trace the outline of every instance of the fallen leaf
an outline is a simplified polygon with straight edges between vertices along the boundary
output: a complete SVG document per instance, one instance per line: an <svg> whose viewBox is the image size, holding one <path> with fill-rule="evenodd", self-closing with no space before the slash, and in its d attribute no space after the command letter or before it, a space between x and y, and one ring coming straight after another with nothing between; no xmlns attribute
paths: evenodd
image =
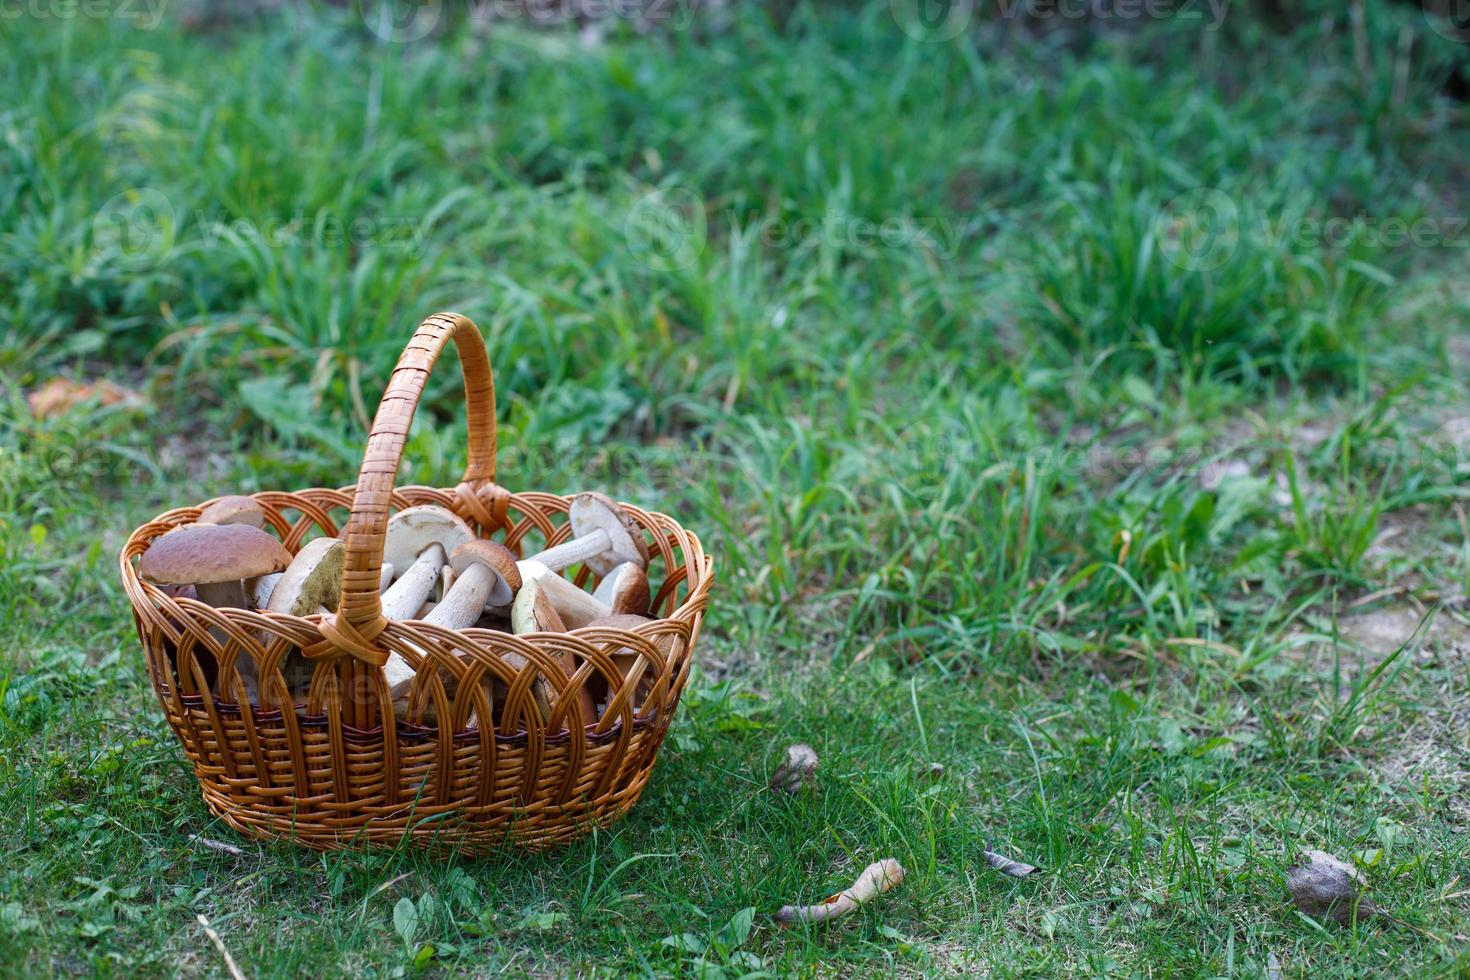
<svg viewBox="0 0 1470 980"><path fill-rule="evenodd" d="M787 924L799 922L822 923L838 918L900 885L906 872L896 859L889 858L870 864L850 887L811 906L784 906L776 913L775 920Z"/></svg>
<svg viewBox="0 0 1470 980"><path fill-rule="evenodd" d="M986 848L983 853L986 863L991 867L1013 877L1024 878L1039 870L1037 867L1007 857Z"/></svg>
<svg viewBox="0 0 1470 980"><path fill-rule="evenodd" d="M28 394L27 401L34 416L42 419L63 415L80 405L94 399L104 406L124 404L134 406L143 404L143 398L139 393L108 380L86 383L64 378L52 378L39 388Z"/></svg>
<svg viewBox="0 0 1470 980"><path fill-rule="evenodd" d="M813 782L815 771L818 765L818 756L812 748L804 743L796 743L787 748L787 760L773 774L770 781L770 788L775 791L794 795Z"/></svg>
<svg viewBox="0 0 1470 980"><path fill-rule="evenodd" d="M1305 850L1305 862L1290 869L1287 878L1287 885L1292 898L1298 909L1308 915L1320 918L1326 916L1343 925L1351 923L1355 909L1358 921L1369 919L1378 913L1377 907L1369 900L1361 897L1361 888L1367 882L1357 869L1332 855L1319 850Z"/></svg>

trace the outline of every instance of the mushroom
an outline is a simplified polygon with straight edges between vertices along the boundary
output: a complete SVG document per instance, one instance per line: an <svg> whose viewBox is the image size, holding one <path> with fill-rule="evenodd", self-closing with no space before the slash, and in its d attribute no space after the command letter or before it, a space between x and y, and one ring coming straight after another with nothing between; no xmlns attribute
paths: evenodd
<svg viewBox="0 0 1470 980"><path fill-rule="evenodd" d="M451 565L455 574L452 584L425 621L451 629L465 629L478 620L487 602L499 605L510 601L522 585L522 578L513 552L498 542L475 538L457 547L451 556Z"/></svg>
<svg viewBox="0 0 1470 980"><path fill-rule="evenodd" d="M520 562L523 580L534 577L543 570L558 572L581 563L600 576L606 576L619 565L630 563L644 569L650 556L641 529L614 500L599 492L587 491L575 496L569 506L569 523L575 538L543 550ZM506 608L492 604L487 611L504 615ZM576 628L580 624L569 622L569 627ZM536 566L529 575L528 566ZM567 612L559 609L565 618Z"/></svg>
<svg viewBox="0 0 1470 980"><path fill-rule="evenodd" d="M631 562L646 567L649 555L642 531L614 500L599 492L586 491L575 496L569 506L568 517L574 538L534 555L528 560L537 561L556 572L580 563L585 564L598 575L604 576L620 563Z"/></svg>
<svg viewBox="0 0 1470 980"><path fill-rule="evenodd" d="M276 586L282 578L284 573L278 572L261 576L255 580L251 589L251 604L253 608L262 610L268 607L272 595Z"/></svg>
<svg viewBox="0 0 1470 980"><path fill-rule="evenodd" d="M393 620L416 619L416 612L433 593L441 569L447 561L446 549L437 542L431 542L413 564L382 595L382 606L384 617Z"/></svg>
<svg viewBox="0 0 1470 980"><path fill-rule="evenodd" d="M632 614L610 614L587 623L585 628L603 628L624 630L631 632L653 620L645 616ZM608 652L624 681L638 671L643 657L633 649L624 646ZM633 694L633 708L638 708L651 692L655 678L650 670L645 669L639 678ZM607 686L606 678L599 675L593 679L599 711L603 713L616 692ZM672 635L665 634L649 639L666 657L672 655L675 640Z"/></svg>
<svg viewBox="0 0 1470 980"><path fill-rule="evenodd" d="M593 593L593 597L608 606L613 614L629 614L644 616L648 614L650 607L650 589L646 572L642 566L632 562L625 562L615 567L599 584Z"/></svg>
<svg viewBox="0 0 1470 980"><path fill-rule="evenodd" d="M329 611L335 609L340 594L345 550L342 540L338 538L319 537L308 542L300 549L272 591L266 608L269 612L301 616L313 615L321 607L326 607Z"/></svg>
<svg viewBox="0 0 1470 980"><path fill-rule="evenodd" d="M455 548L451 559L456 573L454 583L445 596L422 616L423 622L453 630L468 628L479 619L488 596L509 598L520 585L514 554L497 542L472 538ZM392 698L401 701L408 693L417 672L397 654L391 654L384 668ZM420 560L390 589L385 599L385 613L391 618L408 618L392 615L388 608L388 600L405 580L415 573L415 568L429 568ZM439 569L434 569L425 580L422 595L426 598L439 578ZM421 597L413 612L417 614L424 603ZM430 550L440 548L436 542L430 545Z"/></svg>
<svg viewBox="0 0 1470 980"><path fill-rule="evenodd" d="M567 627L550 599L544 586L545 579L534 579L522 585L512 605L511 618L512 632L518 635L537 632L567 632ZM585 725L596 719L596 703L591 693L584 684L577 692ZM560 665L568 678L572 677L578 669L577 661L571 653L564 653L558 658ZM548 683L539 676L533 686L539 707L547 696ZM524 660L512 653L504 657L510 665L518 669L524 665ZM549 707L543 707L543 718L550 716Z"/></svg>
<svg viewBox="0 0 1470 980"><path fill-rule="evenodd" d="M566 632L566 627L536 582L525 583L518 591L511 608L511 631L517 635L538 632ZM532 682L532 694L543 720L551 715L549 686L545 679L538 675ZM509 666L517 670L523 669L527 661L516 653L504 653L503 658Z"/></svg>
<svg viewBox="0 0 1470 980"><path fill-rule="evenodd" d="M393 580L395 568L391 562L384 561L380 569L380 583L379 585L380 593L386 591Z"/></svg>
<svg viewBox="0 0 1470 980"><path fill-rule="evenodd" d="M417 617L421 608L432 593L446 563L448 552L475 539L471 527L451 511L434 505L422 505L402 510L389 521L385 538L384 563L405 570L382 594L382 612L390 620L403 620ZM415 672L401 656L391 652L383 670L395 698L406 692Z"/></svg>
<svg viewBox="0 0 1470 980"><path fill-rule="evenodd" d="M292 556L275 537L257 528L241 524L217 525L196 523L175 528L154 540L143 554L138 567L139 576L155 585L194 585L200 601L217 608L248 608L245 582L283 570L291 564Z"/></svg>
<svg viewBox="0 0 1470 980"><path fill-rule="evenodd" d="M517 563L524 582L535 581L539 583L568 629L577 629L587 625L592 621L612 614L612 609L608 606L538 561L527 560ZM492 605L490 612L496 611Z"/></svg>
<svg viewBox="0 0 1470 980"><path fill-rule="evenodd" d="M420 505L400 511L389 522L385 538L383 561L404 571L383 596L383 614L390 619L409 619L430 595L450 552L475 538L473 530L459 517L447 509L433 505Z"/></svg>
<svg viewBox="0 0 1470 980"><path fill-rule="evenodd" d="M229 495L217 499L203 508L197 519L197 523L213 525L245 525L260 529L264 527L266 518L263 508L251 497L242 495Z"/></svg>
<svg viewBox="0 0 1470 980"><path fill-rule="evenodd" d="M152 542L139 561L138 573L141 578L158 586L179 589L178 595L187 595L185 588L191 586L198 600L216 608L247 608L247 591L254 592L258 580L289 567L293 557L276 538L257 528L242 524L218 525L195 523L174 528ZM218 677L214 658L208 651L201 651L196 658L210 687ZM247 693L253 692L254 663L247 657L239 663L238 674L245 680ZM211 635L222 644L228 641L219 628L211 628Z"/></svg>
<svg viewBox="0 0 1470 980"><path fill-rule="evenodd" d="M267 612L302 617L331 612L336 606L340 593L345 554L344 542L339 538L319 537L308 542L300 548L289 566L270 589L264 608ZM309 687L315 667L294 647L286 655L281 665L282 676L292 700ZM241 673L252 700L258 700L259 680L256 665L241 661ZM258 581L255 590L258 599L263 588ZM261 634L262 643L269 643L271 636Z"/></svg>

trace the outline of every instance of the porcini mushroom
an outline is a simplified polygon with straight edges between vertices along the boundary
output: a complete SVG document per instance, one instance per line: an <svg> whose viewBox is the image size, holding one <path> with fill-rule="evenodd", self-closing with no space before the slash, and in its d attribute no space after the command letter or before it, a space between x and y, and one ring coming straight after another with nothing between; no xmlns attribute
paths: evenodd
<svg viewBox="0 0 1470 980"><path fill-rule="evenodd" d="M261 576L282 571L290 565L292 557L276 538L258 528L240 524L218 525L196 523L175 528L154 540L139 561L138 574L145 580L157 585L194 585L200 601L218 608L248 608L245 583Z"/></svg>
<svg viewBox="0 0 1470 980"><path fill-rule="evenodd" d="M253 608L262 610L267 608L275 587L284 575L280 572L261 576L254 581L250 594L251 604Z"/></svg>
<svg viewBox="0 0 1470 980"><path fill-rule="evenodd" d="M465 629L478 620L488 601L497 604L509 602L521 587L522 581L514 553L498 542L475 538L455 549L450 560L455 576L453 583L425 621L451 629Z"/></svg>
<svg viewBox="0 0 1470 980"><path fill-rule="evenodd" d="M568 519L574 538L531 556L527 561L537 561L554 571L559 571L583 563L599 576L605 576L618 564L633 563L646 568L649 555L642 531L614 500L599 492L586 491L575 496L569 506Z"/></svg>
<svg viewBox="0 0 1470 980"><path fill-rule="evenodd" d="M192 586L198 600L216 608L247 609L247 593L253 593L258 579L281 571L291 564L292 556L276 538L257 528L242 524L220 525L194 523L174 528L152 542L139 560L138 573L141 578L158 586L179 587ZM254 694L254 663L248 656L239 662L237 670L246 685L247 694ZM199 659L209 685L213 686L217 678L213 657L205 653ZM209 632L217 641L226 642L225 633L213 627Z"/></svg>
<svg viewBox="0 0 1470 980"><path fill-rule="evenodd" d="M629 614L611 614L588 622L585 628L603 628L624 630L631 632L653 620L643 615ZM624 645L607 652L625 681L639 669L639 665L644 659L641 654ZM652 690L655 678L651 670L652 664L648 664L639 677L633 693L633 706L636 711ZM594 692L600 713L605 711L615 692L606 683L606 677L595 677ZM666 658L673 653L674 637L664 634L650 640Z"/></svg>
<svg viewBox="0 0 1470 980"><path fill-rule="evenodd" d="M405 509L394 516L389 522L385 538L384 562L406 570L382 594L382 612L390 620L403 620L416 617L433 590L447 561L449 552L475 539L473 530L452 511L432 505L422 505ZM397 698L406 692L415 675L413 668L398 654L390 652L384 671L393 697Z"/></svg>
<svg viewBox="0 0 1470 980"><path fill-rule="evenodd" d="M334 611L340 595L345 549L342 539L319 537L303 545L272 590L266 609L270 612L300 616L313 615L321 606Z"/></svg>
<svg viewBox="0 0 1470 980"><path fill-rule="evenodd" d="M650 608L650 590L647 575L643 567L635 563L625 562L612 569L593 592L593 597L608 606L614 615L620 614L647 615Z"/></svg>
<svg viewBox="0 0 1470 980"><path fill-rule="evenodd" d="M245 525L260 529L264 527L266 518L263 508L252 497L241 495L229 495L217 499L202 509L196 523L215 525Z"/></svg>
<svg viewBox="0 0 1470 980"><path fill-rule="evenodd" d="M613 614L611 608L539 562L530 560L517 563L523 582L535 581L539 583L568 629L579 629L594 620Z"/></svg>
<svg viewBox="0 0 1470 980"><path fill-rule="evenodd" d="M512 631L517 635L538 632L567 632L566 626L546 592L543 579L534 579L520 588L512 605L511 616ZM590 691L583 685L576 693L582 709L583 724L587 724L595 720L596 704ZM578 666L574 657L569 652L559 656L559 662L568 679L574 675ZM544 679L538 677L534 687L539 705L546 696L548 686ZM524 665L524 660L509 653L505 658L510 665L518 669ZM549 717L549 706L544 711L543 717Z"/></svg>
<svg viewBox="0 0 1470 980"><path fill-rule="evenodd" d="M302 617L330 612L336 608L340 594L345 554L344 542L339 538L318 537L303 545L272 590L265 608L269 612ZM293 700L309 686L315 667L294 647L287 654L281 665L282 677ZM247 691L252 686L247 679ZM242 674L247 671L242 663Z"/></svg>
<svg viewBox="0 0 1470 980"><path fill-rule="evenodd" d="M451 558L454 574L453 583L440 600L421 617L425 623L456 630L467 628L480 618L489 597L509 601L521 584L513 552L497 542L474 538L455 548ZM401 658L391 655L384 669L390 685L390 694L399 704L409 692L416 672ZM429 581L429 589L440 579L437 573ZM542 692L537 704L544 703L546 699Z"/></svg>
<svg viewBox="0 0 1470 980"><path fill-rule="evenodd" d="M519 562L523 581L536 577L546 571L556 573L578 564L584 564L599 576L606 577L617 567L626 564L646 569L649 553L642 530L615 501L600 492L586 491L575 496L569 506L568 517L574 538L543 550ZM570 615L567 625L573 629L585 624L584 614L557 606L565 620ZM486 611L503 615L509 609L492 602ZM586 607L585 616L607 615ZM576 599L568 598L564 601L576 603Z"/></svg>
<svg viewBox="0 0 1470 980"><path fill-rule="evenodd" d="M433 590L450 552L476 537L469 525L451 511L434 505L421 505L402 510L389 521L384 544L384 562L404 571L383 595L383 612L388 619L406 619L412 617Z"/></svg>
<svg viewBox="0 0 1470 980"><path fill-rule="evenodd" d="M508 597L521 586L513 553L498 543L482 539L473 539L458 546L451 557L456 573L454 583L447 594L422 617L424 622L449 629L459 630L473 625L481 615L487 596L503 594ZM415 676L415 671L400 657L391 654L384 668L393 699L400 700L407 695ZM429 579L424 595L428 594L438 577L437 570ZM396 583L389 591L390 597L400 583ZM411 567L405 578L414 572Z"/></svg>

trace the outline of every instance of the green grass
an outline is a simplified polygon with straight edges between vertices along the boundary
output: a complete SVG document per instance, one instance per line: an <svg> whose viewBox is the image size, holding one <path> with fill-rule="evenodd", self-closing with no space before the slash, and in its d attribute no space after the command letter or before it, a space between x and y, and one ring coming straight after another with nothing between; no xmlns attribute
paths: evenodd
<svg viewBox="0 0 1470 980"><path fill-rule="evenodd" d="M1313 5L1292 19L1235 5L1217 31L1185 19L1120 23L986 21L948 41L913 38L881 4L696 14L690 30L610 30L598 44L557 29L453 27L419 46L379 42L351 12L297 5L285 16L208 29L81 16L6 20L0 64L0 580L0 973L221 976L222 961L194 918L204 913L249 976L302 975L942 975L1454 975L1470 971L1467 473L1467 112L1449 80L1470 58L1409 4ZM223 492L350 483L377 395L415 322L439 308L470 314L487 334L497 374L502 482L515 489L601 489L680 516L716 555L718 577L696 674L646 795L626 821L548 855L317 854L243 840L210 819L150 689L114 564L127 531L163 509ZM1389 917L1345 928L1300 917L1285 898L1284 872L1304 846L1358 860ZM403 481L453 485L464 463L462 409L452 368L435 377L410 441ZM909 869L901 890L829 930L778 929L776 908L829 895L882 856ZM53 377L112 378L146 399L36 420L23 395ZM821 755L817 792L787 800L764 785L795 740ZM984 865L987 844L1045 870L1015 881ZM241 847L234 856L192 843L195 834Z"/></svg>

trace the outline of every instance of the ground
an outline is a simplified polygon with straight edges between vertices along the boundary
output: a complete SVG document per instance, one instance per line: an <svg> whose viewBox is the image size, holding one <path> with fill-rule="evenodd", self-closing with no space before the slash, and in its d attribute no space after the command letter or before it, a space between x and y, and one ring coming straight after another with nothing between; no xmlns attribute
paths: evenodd
<svg viewBox="0 0 1470 980"><path fill-rule="evenodd" d="M936 24L884 3L856 7L690 8L677 23L444 23L420 40L333 7L287 6L267 21L33 6L5 26L0 123L0 828L0 970L7 975L225 975L201 913L247 975L1082 975L1405 976L1470 972L1470 528L1468 139L1463 36L1412 4L1304 4L1305 11L1101 20L969 11ZM127 532L161 510L226 492L350 483L376 396L416 320L440 308L473 316L489 339L500 399L500 479L514 489L601 489L681 517L715 554L717 583L692 682L645 796L626 821L548 854L317 853L242 839L210 818L150 689L115 565ZM1357 862L1383 915L1341 927L1294 911L1284 874L1306 847ZM452 370L434 378L401 481L452 486L464 461L462 407ZM827 929L779 928L778 907L828 896L884 856L908 869L902 888ZM815 787L788 799L766 782L796 740L820 755ZM1041 867L1021 880L986 865L986 847ZM49 406L37 395L56 379L94 388Z"/></svg>

